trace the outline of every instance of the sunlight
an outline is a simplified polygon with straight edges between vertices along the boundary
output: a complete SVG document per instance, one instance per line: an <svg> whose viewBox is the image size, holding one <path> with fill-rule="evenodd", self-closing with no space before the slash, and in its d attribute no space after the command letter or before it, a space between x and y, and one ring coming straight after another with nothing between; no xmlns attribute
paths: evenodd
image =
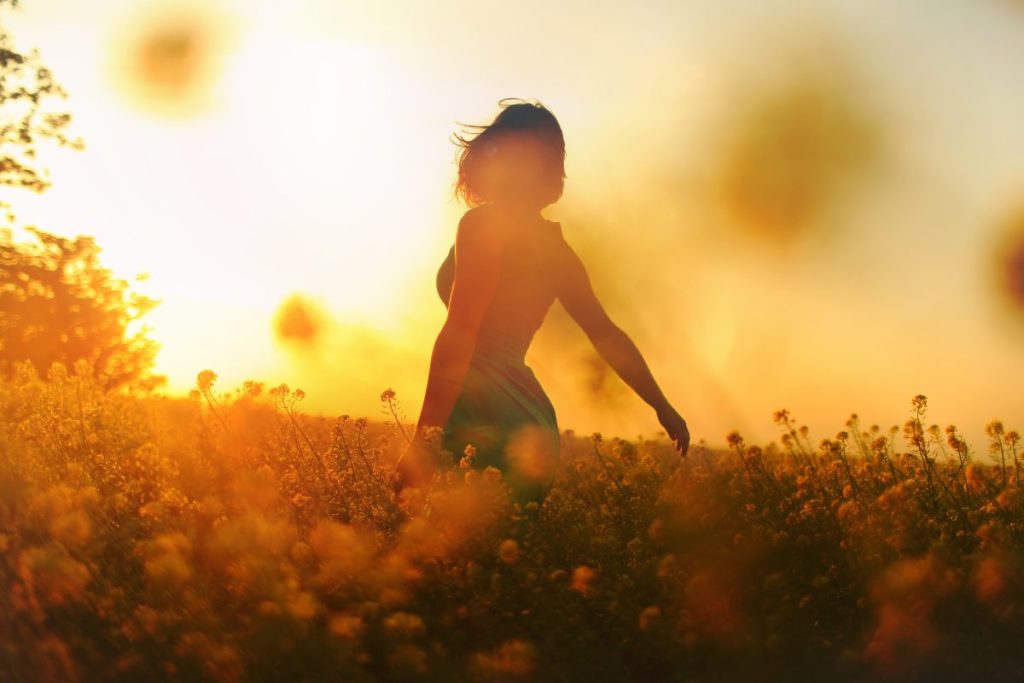
<svg viewBox="0 0 1024 683"><path fill-rule="evenodd" d="M824 367L856 388L803 400L808 419L822 424L871 399L881 413L907 392L926 391L951 401L958 379L939 379L930 363L955 366L968 338L999 350L982 360L1007 377L1020 367L1019 336L1002 329L1022 317L1011 302L1012 267L998 288L987 287L981 270L996 263L979 246L1002 229L990 218L999 207L991 188L1016 197L1024 169L1012 150L1021 133L1012 116L1022 97L998 65L1000 53L957 31L968 19L987 29L993 45L1019 55L1013 24L993 9L950 10L921 25L911 9L878 11L842 2L797 26L790 10L770 21L750 3L705 14L627 5L593 15L589 30L571 40L524 13L499 21L489 38L473 32L454 39L460 8L443 4L430 12L411 3L363 11L326 2L111 0L90 4L53 0L8 12L19 43L37 47L71 97L66 104L86 151L39 148L54 185L43 195L9 195L20 221L65 234L94 234L104 263L125 279L148 271L142 291L163 301L145 320L160 344L156 370L169 376L169 391L186 391L200 368L216 367L226 385L259 376L305 386L312 407L370 412L382 387L392 385L413 404L424 387L430 347L445 312L433 289L433 276L452 240L463 207L451 200L456 122L485 123L501 96L534 96L550 104L566 129L566 195L547 211L578 247L609 310L642 345L667 393L688 404L707 437L758 424L778 403L782 376L795 387L816 387ZM557 308L533 362L568 425L650 432L658 428L648 410L593 354L570 349L585 342ZM315 344L282 343L275 331L275 315L293 293L318 302L325 316ZM972 322L919 353L912 333L941 307L947 317ZM853 310L894 335L882 362L872 344L851 341L866 328L851 316ZM753 88L794 72L802 40L813 46L811 79L789 78L778 92ZM592 376L621 398L611 407L571 379ZM965 400L959 413L976 422L988 404ZM974 99L985 125L962 126ZM496 47L522 39L534 47L528 55ZM963 62L990 77L970 80L954 67ZM608 33L617 31L628 50L609 53ZM1006 382L989 399L998 404L1012 396ZM964 254L977 253L975 271L962 267ZM835 320L848 334L831 333L822 320ZM753 44L773 47L769 59Z"/></svg>
<svg viewBox="0 0 1024 683"><path fill-rule="evenodd" d="M74 33L31 34L71 92L76 131L86 139L86 153L42 149L56 182L48 195L17 198L20 218L59 230L95 234L106 264L123 278L145 269L151 276L143 290L164 301L149 317L153 337L162 344L156 368L169 376L171 391L187 390L199 368L216 363L227 382L240 381L258 371L289 373L273 342L274 313L291 292L301 291L321 301L333 316L391 331L427 248L448 239L443 224L452 153L446 138L450 125L439 110L422 110L418 127L409 125L410 112L421 110L430 81L380 50L363 44L277 33L245 16L188 4L176 21L163 26L169 6L156 4L130 10L115 3L100 10ZM120 64L120 54L137 54L140 39L172 42L154 53L168 64ZM183 43L161 31L196 30L206 20L209 39ZM225 336L246 342L235 350ZM117 194L106 186L116 176Z"/></svg>

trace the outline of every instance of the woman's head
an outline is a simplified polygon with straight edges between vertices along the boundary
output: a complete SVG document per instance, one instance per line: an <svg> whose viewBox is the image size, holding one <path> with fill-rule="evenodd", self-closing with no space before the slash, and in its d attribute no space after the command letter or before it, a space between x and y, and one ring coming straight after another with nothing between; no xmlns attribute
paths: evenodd
<svg viewBox="0 0 1024 683"><path fill-rule="evenodd" d="M526 205L540 209L561 198L564 186L565 143L560 125L552 113L541 104L522 101L505 105L507 100L520 98L505 98L498 103L502 109L489 125L459 124L465 127L481 129L474 138L467 139L456 133L454 143L460 147L457 161L458 173L453 192L470 206L494 202Z"/></svg>

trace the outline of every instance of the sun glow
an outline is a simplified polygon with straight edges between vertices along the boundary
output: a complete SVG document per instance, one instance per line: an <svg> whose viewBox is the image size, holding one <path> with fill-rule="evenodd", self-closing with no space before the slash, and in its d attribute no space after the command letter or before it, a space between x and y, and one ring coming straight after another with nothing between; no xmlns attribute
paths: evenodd
<svg viewBox="0 0 1024 683"><path fill-rule="evenodd" d="M962 422L981 426L999 404L1013 405L1020 346L1019 311L1003 301L1018 264L987 249L1024 192L1019 116L1022 102L1005 60L1022 58L1024 19L996 2L924 12L925 2L882 8L841 0L805 19L750 2L711 11L628 2L587 13L587 29L567 37L559 27L579 19L581 6L559 5L544 23L529 10L492 20L485 8L470 28L458 4L391 3L357 8L328 0L279 4L263 0L103 0L49 0L4 12L19 45L36 47L70 96L66 104L86 150L39 149L54 185L42 195L4 193L22 223L66 235L95 235L103 262L123 278L149 273L136 289L163 302L145 320L161 347L156 366L177 393L191 387L199 370L214 368L224 389L252 379L304 388L307 409L373 415L381 390L392 385L414 419L425 382L432 343L445 315L433 283L464 208L451 197L458 123L487 123L501 97L536 98L558 115L567 143L565 195L544 213L561 224L586 263L608 312L636 339L660 384L701 436L716 442L737 426L752 440L775 437L770 414L785 406L813 426L833 424L855 410L887 420L920 392ZM650 410L608 368L556 305L528 357L566 428L633 434L658 429ZM1002 290L985 274L1005 262ZM940 334L931 332L940 319L961 321ZM987 349L968 360L965 348Z"/></svg>
<svg viewBox="0 0 1024 683"><path fill-rule="evenodd" d="M17 197L18 217L56 230L95 233L106 264L123 276L145 269L150 277L143 290L163 301L147 319L162 346L157 369L170 377L172 390L188 389L199 369L212 365L227 385L255 375L285 373L297 349L282 356L275 343L274 315L295 292L319 300L334 324L322 326L321 344L328 345L351 326L387 330L397 325L427 251L443 242L452 154L447 138L451 122L421 104L428 80L373 46L271 31L252 19L185 4L178 12L163 3L121 14L100 12L103 21L68 42L29 33L69 88L77 130L87 141L87 154L48 150L47 162L58 181L46 196ZM408 111L420 107L419 127L409 127ZM246 339L239 349L228 339Z"/></svg>

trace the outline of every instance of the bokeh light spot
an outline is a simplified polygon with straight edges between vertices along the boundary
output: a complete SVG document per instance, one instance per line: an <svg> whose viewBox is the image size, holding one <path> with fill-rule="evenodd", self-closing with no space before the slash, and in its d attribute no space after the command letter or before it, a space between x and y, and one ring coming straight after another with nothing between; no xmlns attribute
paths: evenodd
<svg viewBox="0 0 1024 683"><path fill-rule="evenodd" d="M550 434L538 426L529 424L519 427L509 438L505 453L509 466L509 477L518 477L532 484L544 481L553 476L556 462L558 445L552 438Z"/></svg>
<svg viewBox="0 0 1024 683"><path fill-rule="evenodd" d="M293 294L286 299L278 309L274 319L274 330L278 339L284 342L307 346L314 345L323 335L326 324L326 317L317 305L301 294Z"/></svg>
<svg viewBox="0 0 1024 683"><path fill-rule="evenodd" d="M998 296L1019 319L1024 323L1024 210L1020 210L1008 223L1003 235L997 242L994 252L994 270L996 277L995 283Z"/></svg>
<svg viewBox="0 0 1024 683"><path fill-rule="evenodd" d="M173 115L193 115L207 107L215 83L219 75L219 57L228 44L227 22L204 7L193 5L161 5L144 6L140 12L125 17L113 47L113 65L118 90L134 105L142 109Z"/></svg>
<svg viewBox="0 0 1024 683"><path fill-rule="evenodd" d="M726 136L717 183L719 195L728 212L747 233L755 237L784 244L807 234L814 226L824 224L824 219L874 157L876 132L871 121L845 89L822 76L803 75L769 89L758 91L752 86L739 104Z"/></svg>

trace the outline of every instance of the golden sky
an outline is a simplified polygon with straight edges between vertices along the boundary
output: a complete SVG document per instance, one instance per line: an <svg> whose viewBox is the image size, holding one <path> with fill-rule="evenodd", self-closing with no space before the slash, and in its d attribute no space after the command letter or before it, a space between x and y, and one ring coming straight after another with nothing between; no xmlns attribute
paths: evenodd
<svg viewBox="0 0 1024 683"><path fill-rule="evenodd" d="M185 392L203 368L215 369L225 390L251 379L304 388L307 410L377 417L379 392L393 386L412 421L418 414L434 337L445 316L433 282L464 208L451 197L457 123L487 123L502 97L535 98L560 118L567 144L565 196L546 211L580 252L611 315L636 340L664 391L690 424L693 439L719 445L734 427L752 442L777 437L772 411L787 407L816 439L836 433L852 411L867 425L903 424L915 393L930 397L929 422L956 423L983 454L983 425L997 416L1010 428L1024 428L1024 304L1001 290L997 243L1024 249L1014 221L1024 205L1024 88L1024 5L1008 1L867 3L858 0L602 3L339 2L32 0L5 18L20 47L36 46L70 95L67 105L86 150L46 150L53 186L45 195L11 195L20 222L64 234L95 234L105 263L123 277L149 272L140 289L163 300L148 320L162 348L156 362L174 392ZM556 302L527 359L556 406L560 427L630 437L657 432L656 416L601 363ZM305 324L304 309L314 317L303 342L274 332Z"/></svg>

